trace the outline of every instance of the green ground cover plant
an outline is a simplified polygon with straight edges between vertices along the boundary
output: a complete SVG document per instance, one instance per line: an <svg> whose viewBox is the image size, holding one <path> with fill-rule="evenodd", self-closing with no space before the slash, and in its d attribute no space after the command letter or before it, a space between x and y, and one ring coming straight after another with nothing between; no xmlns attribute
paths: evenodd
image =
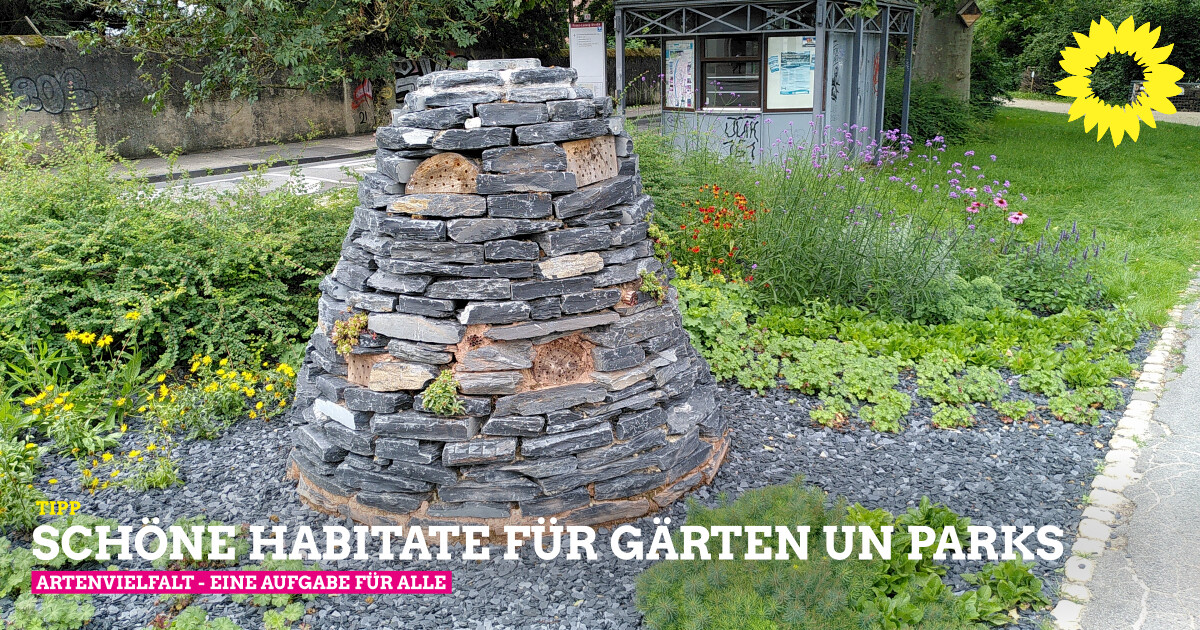
<svg viewBox="0 0 1200 630"><path fill-rule="evenodd" d="M843 628L982 628L1011 624L1022 610L1046 605L1041 583L1024 563L1012 562L991 565L971 577L979 587L956 596L943 580L947 567L933 560L930 548L917 560L909 559L907 526L954 527L965 541L970 520L926 499L900 516L838 501L830 507L827 495L798 479L789 484L750 490L733 502L711 509L689 504L687 525L706 527L721 525L811 526L807 560L744 560L745 540L739 537L731 550L735 560L716 560L721 544L715 539L708 543L713 560L678 560L656 564L638 577L636 602L648 627L658 630L699 627L710 628L836 629ZM891 559L832 561L825 551L822 526L866 525L878 532L882 526L896 526L891 543ZM765 536L765 548L772 549L779 543L771 536ZM676 533L675 545L679 548L683 534Z"/></svg>

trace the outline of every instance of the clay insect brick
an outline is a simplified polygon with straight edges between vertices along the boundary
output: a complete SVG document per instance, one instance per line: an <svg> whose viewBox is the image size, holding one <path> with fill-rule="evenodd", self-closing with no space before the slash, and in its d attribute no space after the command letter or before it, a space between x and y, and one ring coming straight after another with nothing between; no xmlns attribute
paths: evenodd
<svg viewBox="0 0 1200 630"><path fill-rule="evenodd" d="M543 68L535 58L471 62L467 70L428 74L393 115L393 124L377 130L377 170L361 181L358 207L336 268L322 283L318 325L308 345L296 395L294 447L289 465L302 499L317 509L368 524L457 522L500 525L556 516L565 524L600 524L635 518L663 507L714 476L728 447L727 426L715 403L715 382L703 358L689 345L673 291L660 302L639 291L642 273L663 273L646 233L652 200L644 193L631 141L608 99L576 85L572 68ZM366 325L348 351L330 340L336 323L360 315Z"/></svg>

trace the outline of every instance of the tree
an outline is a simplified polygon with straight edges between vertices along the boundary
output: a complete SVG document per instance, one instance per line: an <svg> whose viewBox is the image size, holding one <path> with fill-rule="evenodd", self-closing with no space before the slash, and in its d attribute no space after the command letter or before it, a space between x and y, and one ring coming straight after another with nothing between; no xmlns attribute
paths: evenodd
<svg viewBox="0 0 1200 630"><path fill-rule="evenodd" d="M937 82L964 101L970 99L971 65L973 34L973 25L966 24L959 16L959 11L975 3L971 0L935 0L937 1L922 3L914 55L914 73L924 80Z"/></svg>
<svg viewBox="0 0 1200 630"><path fill-rule="evenodd" d="M124 17L127 26L116 35L106 35L102 27L81 38L88 45L113 45L132 48L141 64L158 63L158 74L144 76L158 87L150 99L160 110L172 89L178 89L191 107L209 99L257 99L263 90L274 88L321 90L341 84L344 79L393 80L392 63L401 58L445 57L447 46L468 47L477 42L479 32L497 17L513 18L542 0L188 0L97 0L106 12ZM174 68L187 77L181 87L170 85Z"/></svg>
<svg viewBox="0 0 1200 630"><path fill-rule="evenodd" d="M84 28L98 17L98 12L80 0L6 0L0 3L0 33L17 34L34 34L25 19L29 18L41 34L47 36L64 35L73 30Z"/></svg>

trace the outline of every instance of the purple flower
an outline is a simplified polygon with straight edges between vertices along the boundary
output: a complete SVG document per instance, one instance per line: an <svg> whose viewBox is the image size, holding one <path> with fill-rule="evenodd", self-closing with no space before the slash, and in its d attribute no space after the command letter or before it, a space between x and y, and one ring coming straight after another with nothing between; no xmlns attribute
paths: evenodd
<svg viewBox="0 0 1200 630"><path fill-rule="evenodd" d="M975 155L975 153L973 150L969 150L964 153L964 156L970 157Z"/></svg>

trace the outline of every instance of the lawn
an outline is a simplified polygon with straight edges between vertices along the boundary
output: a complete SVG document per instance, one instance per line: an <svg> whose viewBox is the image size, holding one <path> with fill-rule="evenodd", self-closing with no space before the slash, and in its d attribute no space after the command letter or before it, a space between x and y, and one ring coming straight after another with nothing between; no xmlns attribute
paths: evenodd
<svg viewBox="0 0 1200 630"><path fill-rule="evenodd" d="M1108 137L1097 143L1094 130L1090 135L1083 133L1082 120L1068 123L1066 115L1013 108L1001 108L993 121L982 129L979 140L969 143L978 153L998 154L1000 170L1030 199L1025 210L1035 221L1050 218L1057 225L1068 225L1073 221L1097 230L1108 243L1107 281L1127 296L1128 304L1139 316L1160 325L1193 274L1188 270L1200 257L1200 192L1195 179L1200 170L1200 127L1162 123L1155 129L1143 128L1139 140L1114 147ZM1129 266L1118 264L1129 251Z"/></svg>

